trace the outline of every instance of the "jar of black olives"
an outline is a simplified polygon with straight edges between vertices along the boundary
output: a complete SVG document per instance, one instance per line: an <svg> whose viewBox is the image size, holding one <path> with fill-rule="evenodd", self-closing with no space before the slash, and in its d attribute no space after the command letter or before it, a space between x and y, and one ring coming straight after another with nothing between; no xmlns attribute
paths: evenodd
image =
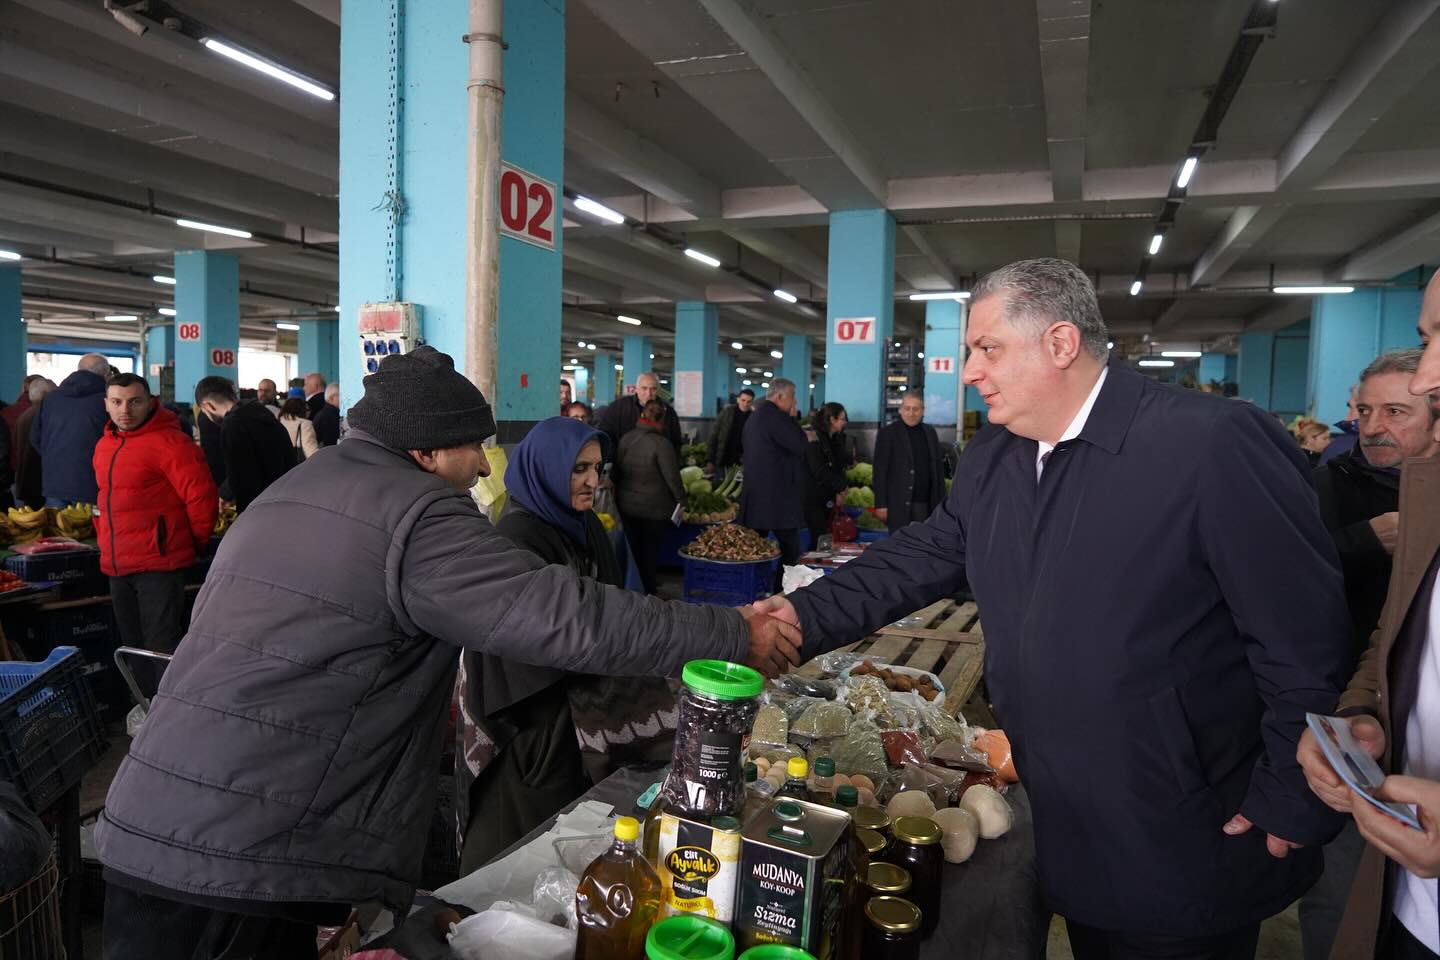
<svg viewBox="0 0 1440 960"><path fill-rule="evenodd" d="M864 944L864 960L919 960L921 944L921 910L908 900L891 895L871 898L865 906L866 924Z"/></svg>
<svg viewBox="0 0 1440 960"><path fill-rule="evenodd" d="M932 819L918 817L898 817L891 825L892 841L886 855L886 860L909 871L911 881L911 900L920 910L922 917L920 932L921 938L928 938L938 926L943 877L942 830Z"/></svg>
<svg viewBox="0 0 1440 960"><path fill-rule="evenodd" d="M698 660L687 663L682 672L683 687L678 700L678 716L671 770L662 793L667 808L695 816L739 816L743 808L745 792L742 770L745 747L759 706L758 699L765 683L760 673L742 665L716 660Z"/></svg>

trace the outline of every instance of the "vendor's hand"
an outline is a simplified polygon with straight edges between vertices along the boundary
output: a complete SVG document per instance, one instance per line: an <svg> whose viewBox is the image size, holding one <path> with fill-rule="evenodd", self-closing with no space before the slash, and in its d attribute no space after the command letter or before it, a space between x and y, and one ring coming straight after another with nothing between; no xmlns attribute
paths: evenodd
<svg viewBox="0 0 1440 960"><path fill-rule="evenodd" d="M798 614L789 600L783 594L777 594L754 603L751 609L778 619L799 629L800 625Z"/></svg>
<svg viewBox="0 0 1440 960"><path fill-rule="evenodd" d="M775 618L757 610L753 607L736 608L745 620L750 636L750 641L746 664L769 678L780 676L800 662L801 635L798 627Z"/></svg>
<svg viewBox="0 0 1440 960"><path fill-rule="evenodd" d="M1393 554L1397 544L1399 528L1399 512L1388 512L1371 519L1369 523L1381 545L1388 554Z"/></svg>
<svg viewBox="0 0 1440 960"><path fill-rule="evenodd" d="M873 509L874 514L882 521L888 522L888 508L884 507L877 507Z"/></svg>
<svg viewBox="0 0 1440 960"><path fill-rule="evenodd" d="M1331 808L1343 813L1351 813L1351 792L1332 767L1312 732L1308 728L1303 732L1297 748L1297 759L1312 791ZM1385 746L1385 733L1378 721L1368 715L1348 718L1351 735L1375 758L1382 757Z"/></svg>
<svg viewBox="0 0 1440 960"><path fill-rule="evenodd" d="M1302 848L1301 844L1286 840L1271 834L1267 834L1267 849L1272 856L1279 859L1285 858L1291 850ZM1249 831L1253 827L1253 823L1241 814L1237 814L1221 828L1228 836L1239 836Z"/></svg>
<svg viewBox="0 0 1440 960"><path fill-rule="evenodd" d="M1386 778L1376 793L1378 799L1417 805L1417 816L1424 830L1418 831L1397 821L1359 796L1355 796L1351 805L1355 823L1364 838L1388 857L1422 879L1440 878L1440 782L1409 776L1392 775Z"/></svg>

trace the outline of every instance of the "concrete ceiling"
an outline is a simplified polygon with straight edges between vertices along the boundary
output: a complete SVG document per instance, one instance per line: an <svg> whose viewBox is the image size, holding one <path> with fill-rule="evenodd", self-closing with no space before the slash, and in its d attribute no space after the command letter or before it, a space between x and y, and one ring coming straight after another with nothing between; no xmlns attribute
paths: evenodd
<svg viewBox="0 0 1440 960"><path fill-rule="evenodd" d="M1246 328L1266 328L1296 312L1265 293L1272 280L1381 283L1440 259L1440 17L1440 0L1281 0L1276 33L1262 44L1138 297L1127 292L1173 177L1253 0L568 0L566 185L719 255L729 271L707 271L636 229L603 227L567 209L564 333L567 346L580 339L616 350L629 328L613 320L620 311L643 318L664 370L676 299L704 298L720 304L722 340L748 344L739 366L762 364L783 333L811 333L822 363L829 211L886 205L897 214L897 331L920 336L924 308L902 299L913 290L948 289L1015 258L1057 254L1075 259L1098 280L1108 320L1127 345L1148 335L1225 345ZM0 11L0 244L52 262L26 262L25 311L51 329L85 330L97 312L149 312L169 302L169 289L148 281L181 245L233 249L241 259L246 336L276 341L275 320L324 314L337 299L338 106L297 94L162 28L132 35L95 0L9 0ZM169 0L170 5L221 34L334 87L339 82L339 0ZM252 229L253 241L235 241L176 228L178 213ZM767 295L777 285L803 298L792 308Z"/></svg>

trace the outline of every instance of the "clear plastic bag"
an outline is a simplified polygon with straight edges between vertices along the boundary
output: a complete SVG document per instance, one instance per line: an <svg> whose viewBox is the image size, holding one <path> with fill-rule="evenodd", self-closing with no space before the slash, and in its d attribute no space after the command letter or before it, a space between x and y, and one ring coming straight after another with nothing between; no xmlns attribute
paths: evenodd
<svg viewBox="0 0 1440 960"><path fill-rule="evenodd" d="M851 723L844 737L833 744L831 756L835 761L837 771L849 775L862 774L870 778L877 786L887 778L889 772L885 751L878 727L872 723L861 719Z"/></svg>
<svg viewBox="0 0 1440 960"><path fill-rule="evenodd" d="M865 656L851 652L837 651L825 654L818 658L817 662L822 672L827 675L838 675L855 666L867 661L873 664L889 664L888 659Z"/></svg>
<svg viewBox="0 0 1440 960"><path fill-rule="evenodd" d="M808 708L791 726L791 734L817 739L844 736L850 727L853 719L851 711L843 705L827 701L820 701Z"/></svg>
<svg viewBox="0 0 1440 960"><path fill-rule="evenodd" d="M869 676L851 677L845 685L845 704L858 718L872 722L883 728L893 727L894 721L891 705L890 691L880 679Z"/></svg>
<svg viewBox="0 0 1440 960"><path fill-rule="evenodd" d="M580 880L578 875L563 867L552 867L541 871L537 876L533 890L532 902L538 918L554 925L561 925L571 930L578 930L575 896Z"/></svg>
<svg viewBox="0 0 1440 960"><path fill-rule="evenodd" d="M576 947L576 931L547 923L529 914L525 905L500 902L485 911L473 915L452 926L448 937L451 953L460 960L572 960Z"/></svg>
<svg viewBox="0 0 1440 960"><path fill-rule="evenodd" d="M804 713L808 709L816 704L827 702L820 699L806 696L791 699L783 702L782 706L786 713L787 719L792 727Z"/></svg>
<svg viewBox="0 0 1440 960"><path fill-rule="evenodd" d="M757 712L751 735L750 752L752 756L768 747L780 747L789 743L790 721L783 707L775 704L764 704Z"/></svg>
<svg viewBox="0 0 1440 960"><path fill-rule="evenodd" d="M773 684L776 690L793 695L833 701L837 695L836 685L829 680L808 677L793 673L783 675L775 680Z"/></svg>
<svg viewBox="0 0 1440 960"><path fill-rule="evenodd" d="M967 745L970 741L971 733L970 728L963 720L953 717L941 707L932 704L921 708L918 712L920 728L937 741L955 740Z"/></svg>

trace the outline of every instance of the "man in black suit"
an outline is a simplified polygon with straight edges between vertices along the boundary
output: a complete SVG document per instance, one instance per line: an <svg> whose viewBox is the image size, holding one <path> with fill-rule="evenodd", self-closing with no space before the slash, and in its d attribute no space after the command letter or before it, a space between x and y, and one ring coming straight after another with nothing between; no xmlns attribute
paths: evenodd
<svg viewBox="0 0 1440 960"><path fill-rule="evenodd" d="M992 273L972 290L964 380L986 400L991 422L960 455L951 495L926 522L908 525L835 573L795 592L756 605L803 628L805 659L841 646L953 592L967 575L986 627L986 681L1032 805L1041 899L1046 910L1064 916L1076 960L1246 960L1253 957L1262 920L1288 907L1320 873L1319 847L1337 834L1341 819L1309 792L1294 754L1307 711L1329 712L1354 661L1338 555L1317 514L1304 456L1272 417L1252 405L1161 384L1108 357L1107 332L1090 278L1068 261L1021 261ZM1099 743L1102 757L1076 746Z"/></svg>
<svg viewBox="0 0 1440 960"><path fill-rule="evenodd" d="M305 374L303 389L310 417L313 421L315 415L321 411L325 404L325 392L327 385L326 377L317 372Z"/></svg>
<svg viewBox="0 0 1440 960"><path fill-rule="evenodd" d="M318 441L323 447L338 444L340 437L340 385L336 383L327 385L323 394L324 403L318 412L312 415L312 424Z"/></svg>
<svg viewBox="0 0 1440 960"><path fill-rule="evenodd" d="M923 423L924 409L923 399L918 391L909 391L900 405L900 420L881 429L877 435L872 486L875 497L875 512L893 532L912 522L925 520L945 498L943 456L937 434L933 426Z"/></svg>
<svg viewBox="0 0 1440 960"><path fill-rule="evenodd" d="M596 426L608 435L611 441L611 450L617 450L621 437L636 427L640 417L640 412L645 405L659 396L659 380L655 374L647 372L636 377L634 393L618 398L598 414ZM679 420L672 406L666 403L664 433L678 452L682 441Z"/></svg>

